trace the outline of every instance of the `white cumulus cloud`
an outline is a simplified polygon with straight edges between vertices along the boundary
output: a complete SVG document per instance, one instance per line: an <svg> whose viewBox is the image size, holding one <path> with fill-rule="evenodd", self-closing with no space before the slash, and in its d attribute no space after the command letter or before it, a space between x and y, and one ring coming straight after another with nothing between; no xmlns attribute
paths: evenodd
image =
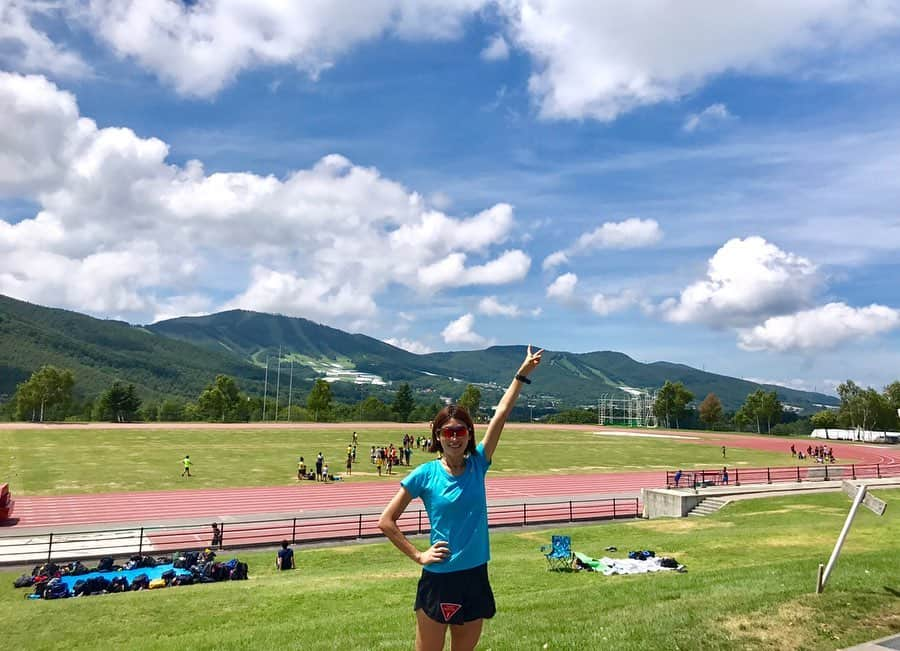
<svg viewBox="0 0 900 651"><path fill-rule="evenodd" d="M466 313L457 319L449 323L442 332L442 336L445 342L449 344L460 344L482 346L488 343L487 339L474 331L475 319L474 315L470 313Z"/></svg>
<svg viewBox="0 0 900 651"><path fill-rule="evenodd" d="M441 260L418 270L418 282L423 288L436 289L448 287L459 287L478 284L485 285L510 283L524 278L530 266L530 258L521 250L511 250L505 252L497 258L484 264L470 267L465 266L466 254L462 253L449 254Z"/></svg>
<svg viewBox="0 0 900 651"><path fill-rule="evenodd" d="M607 222L590 232L582 234L572 247L572 252L581 253L601 248L629 249L646 247L658 243L662 237L662 232L657 222L652 219L629 218L620 222Z"/></svg>
<svg viewBox="0 0 900 651"><path fill-rule="evenodd" d="M611 0L352 0L337 2L285 2L278 0L206 0L197 3L174 0L8 0L0 8L0 39L12 44L6 55L8 69L79 75L87 67L79 56L34 26L37 14L62 14L67 24L86 29L121 58L132 60L186 96L212 97L246 70L268 66L291 66L315 79L358 46L384 38L439 41L462 38L467 23L489 12L501 16L501 32L494 35L480 55L489 61L509 57L510 43L530 57L533 66L528 86L542 116L549 119L597 119L607 121L640 106L676 100L724 73L792 75L807 68L837 67L836 77L867 65L872 45L885 35L896 34L900 21L900 6L892 0L810 0L790 2L745 2L738 9L721 0L634 0L628 3ZM822 51L838 53L823 63Z"/></svg>
<svg viewBox="0 0 900 651"><path fill-rule="evenodd" d="M553 252L543 260L542 269L549 270L569 262L572 257L585 254L598 249L628 249L649 247L659 242L663 235L658 223L652 219L629 218L619 222L606 222L593 230L582 234L574 243L566 249Z"/></svg>
<svg viewBox="0 0 900 651"><path fill-rule="evenodd" d="M547 287L546 292L547 297L563 301L569 300L573 298L575 288L578 281L577 275L573 273L566 273L559 276Z"/></svg>
<svg viewBox="0 0 900 651"><path fill-rule="evenodd" d="M620 293L615 295L606 295L599 293L593 296L591 303L591 307L592 311L601 316L606 316L610 314L622 311L638 304L639 299L636 293L630 290L625 290Z"/></svg>
<svg viewBox="0 0 900 651"><path fill-rule="evenodd" d="M567 264L569 260L566 251L556 251L545 258L542 264L542 269L547 270L552 269L563 264Z"/></svg>
<svg viewBox="0 0 900 651"><path fill-rule="evenodd" d="M509 47L504 37L500 34L495 34L490 40L486 47L482 50L480 55L483 60L488 61L497 61L506 60L509 56Z"/></svg>
<svg viewBox="0 0 900 651"><path fill-rule="evenodd" d="M820 307L791 314L769 318L760 325L739 331L738 343L741 348L752 351L769 350L782 352L787 351L832 348L844 342L881 334L900 327L900 310L876 304L861 308L855 308L836 301Z"/></svg>
<svg viewBox="0 0 900 651"><path fill-rule="evenodd" d="M91 71L90 66L75 52L53 41L47 33L35 27L36 18L43 19L50 18L61 12L60 2L48 2L44 0L6 0L0 4L0 66L8 70L14 70L18 72L41 72L48 73L56 77L73 78L87 76Z"/></svg>
<svg viewBox="0 0 900 651"><path fill-rule="evenodd" d="M689 114L682 127L684 131L690 133L696 131L698 128L707 127L717 123L725 122L734 117L729 112L726 105L721 103L716 103L706 107L702 112Z"/></svg>
<svg viewBox="0 0 900 651"><path fill-rule="evenodd" d="M522 310L517 306L513 304L504 304L499 301L496 296L488 296L481 299L478 305L478 309L479 313L491 316L499 316L518 317L522 314Z"/></svg>
<svg viewBox="0 0 900 651"><path fill-rule="evenodd" d="M390 338L383 340L387 343L398 348L417 354L427 354L433 352L433 351L428 345L418 341L404 338Z"/></svg>
<svg viewBox="0 0 900 651"><path fill-rule="evenodd" d="M729 72L788 74L827 47L856 51L862 58L867 43L897 28L900 6L892 2L860 2L856 0L818 0L803 2L744 2L738 10L731 3L709 0L686 2L678 0L633 0L629 2L587 0L511 0L502 4L508 18L512 43L532 56L536 69L529 79L529 88L539 103L541 116L554 119L593 118L608 121L636 107L675 100L717 76Z"/></svg>
<svg viewBox="0 0 900 651"><path fill-rule="evenodd" d="M685 288L678 299L669 299L660 306L665 319L675 322L699 322L717 327L748 326L768 317L791 313L809 306L821 280L816 266L806 258L784 251L760 237L755 236L744 239L735 238L725 243L708 262L707 278L696 282Z"/></svg>
<svg viewBox="0 0 900 651"><path fill-rule="evenodd" d="M438 291L447 287L505 284L526 276L531 258L518 249L499 250L515 227L512 207L499 203L471 216L457 217L431 209L421 197L373 168L360 166L338 154L327 155L310 167L280 177L243 172L206 172L201 161L171 164L167 143L120 127L99 128L93 120L80 116L76 99L43 77L0 72L0 195L37 204L36 214L15 223L0 220L0 293L35 302L63 306L103 316L142 319L170 315L173 305L196 309L197 300L182 301L213 286L223 298L210 308L239 307L333 321L375 315L377 296L393 283L418 291Z"/></svg>
<svg viewBox="0 0 900 651"><path fill-rule="evenodd" d="M197 96L214 95L245 70L260 66L291 65L315 78L357 45L388 35L408 39L454 39L461 34L463 21L486 4L485 0L370 0L356 2L302 2L218 0L190 3L167 0L92 0L88 6L86 22L119 56L131 58L173 86L179 93Z"/></svg>

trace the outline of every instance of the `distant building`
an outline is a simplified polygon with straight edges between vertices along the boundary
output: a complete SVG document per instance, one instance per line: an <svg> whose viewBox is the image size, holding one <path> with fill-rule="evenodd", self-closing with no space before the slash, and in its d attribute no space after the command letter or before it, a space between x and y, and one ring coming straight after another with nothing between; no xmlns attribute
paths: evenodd
<svg viewBox="0 0 900 651"><path fill-rule="evenodd" d="M882 431L876 431L857 429L824 428L822 429L816 429L809 435L813 438L833 440L842 440L881 443L896 443L900 442L900 432Z"/></svg>

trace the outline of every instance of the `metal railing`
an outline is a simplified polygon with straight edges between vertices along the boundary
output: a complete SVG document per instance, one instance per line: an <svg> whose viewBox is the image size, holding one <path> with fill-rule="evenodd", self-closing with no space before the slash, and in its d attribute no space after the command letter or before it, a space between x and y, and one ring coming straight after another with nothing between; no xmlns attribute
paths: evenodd
<svg viewBox="0 0 900 651"><path fill-rule="evenodd" d="M170 555L176 551L212 547L212 531L209 524L199 525L154 526L32 535L0 538L0 565L12 565L48 561L61 562L111 557L129 557L135 555ZM364 539L384 536L377 525L381 513L360 513L348 515L315 516L222 522L217 523L221 534L221 547L232 549L272 546L286 540L292 544ZM488 510L488 523L491 528L540 524L568 523L639 517L641 512L638 498L610 498L491 506ZM430 524L424 508L404 513L398 520L398 526L407 535L430 533Z"/></svg>
<svg viewBox="0 0 900 651"><path fill-rule="evenodd" d="M666 483L668 488L695 488L719 485L764 484L794 482L794 483L819 481L868 479L900 476L900 465L864 464L837 465L828 463L803 466L746 469L734 467L727 468L727 482L721 469L683 471L676 484L675 477L677 473L673 471L666 471Z"/></svg>

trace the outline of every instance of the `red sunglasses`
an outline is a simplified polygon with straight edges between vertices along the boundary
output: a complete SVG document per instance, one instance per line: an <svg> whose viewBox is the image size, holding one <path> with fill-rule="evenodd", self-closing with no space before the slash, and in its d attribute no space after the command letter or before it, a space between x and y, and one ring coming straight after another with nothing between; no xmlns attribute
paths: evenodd
<svg viewBox="0 0 900 651"><path fill-rule="evenodd" d="M457 438L462 438L463 436L468 434L468 428L464 425L458 425L456 426L443 426L440 430L441 437L446 439Z"/></svg>

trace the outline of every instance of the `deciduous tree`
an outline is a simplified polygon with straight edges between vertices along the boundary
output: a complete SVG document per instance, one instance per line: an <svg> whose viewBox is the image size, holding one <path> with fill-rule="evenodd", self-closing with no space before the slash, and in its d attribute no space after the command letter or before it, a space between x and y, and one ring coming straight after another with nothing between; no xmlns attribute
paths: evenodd
<svg viewBox="0 0 900 651"><path fill-rule="evenodd" d="M45 365L33 373L27 381L18 385L16 395L16 414L18 419L28 419L43 422L46 410L58 406L64 406L71 401L74 378L72 371L67 369L59 369L53 366Z"/></svg>
<svg viewBox="0 0 900 651"><path fill-rule="evenodd" d="M244 420L241 416L241 411L246 412L245 400L241 395L234 378L221 374L216 376L215 381L206 387L198 399L198 408L201 415L204 419L225 421Z"/></svg>
<svg viewBox="0 0 900 651"><path fill-rule="evenodd" d="M700 420L707 425L707 427L712 428L722 420L723 409L721 401L715 393L709 393L706 397L700 404L698 408L699 416Z"/></svg>
<svg viewBox="0 0 900 651"><path fill-rule="evenodd" d="M679 425L679 419L685 412L688 404L694 399L694 395L680 382L673 383L667 380L657 394L656 400L654 404L654 413L659 421L665 423L665 427L670 427L673 419L677 429Z"/></svg>
<svg viewBox="0 0 900 651"><path fill-rule="evenodd" d="M814 414L809 418L814 428L821 429L835 428L838 427L838 413L834 410L825 409Z"/></svg>
<svg viewBox="0 0 900 651"><path fill-rule="evenodd" d="M765 419L767 424L766 433L770 433L773 426L781 421L783 410L783 405L779 399L775 390L764 393L761 405L762 411L762 415Z"/></svg>
<svg viewBox="0 0 900 651"><path fill-rule="evenodd" d="M766 426L765 431L768 433L773 425L780 421L783 409L783 405L778 398L775 390L768 392L762 389L758 390L748 395L742 409L746 415L756 423L756 429L757 433L762 433L762 423L765 422Z"/></svg>
<svg viewBox="0 0 900 651"><path fill-rule="evenodd" d="M394 413L389 406L375 396L369 396L358 404L359 414L359 418L364 421L387 421L391 420Z"/></svg>
<svg viewBox="0 0 900 651"><path fill-rule="evenodd" d="M481 399L481 392L479 388L471 384L468 384L462 395L458 400L458 404L466 409L474 420L476 421Z"/></svg>
<svg viewBox="0 0 900 651"><path fill-rule="evenodd" d="M321 379L317 379L314 384L307 398L307 408L314 413L315 422L319 422L320 415L326 415L330 410L333 398L329 383Z"/></svg>

